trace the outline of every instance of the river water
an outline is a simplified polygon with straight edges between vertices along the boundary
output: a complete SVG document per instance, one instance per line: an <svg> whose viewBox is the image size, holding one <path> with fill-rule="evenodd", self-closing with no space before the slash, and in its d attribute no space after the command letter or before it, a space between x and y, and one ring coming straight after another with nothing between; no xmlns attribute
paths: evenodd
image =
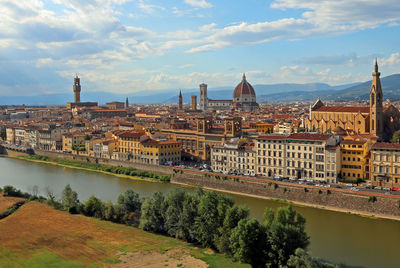
<svg viewBox="0 0 400 268"><path fill-rule="evenodd" d="M343 263L352 267L400 267L400 222L386 219L373 219L344 213L328 211L314 208L295 206L295 209L307 219L306 227L307 231L311 238L310 252L314 256L337 263ZM141 181L118 177L101 173L27 161L13 158L0 157L0 186L11 185L24 191L31 191L33 186L38 186L40 193L44 196L46 187L50 188L59 198L63 189L69 183L73 190L77 191L81 201L87 200L91 195L95 195L105 201L111 201L115 202L118 195L131 187L142 196L146 197L157 191L167 192L179 186L172 184ZM261 219L265 208L276 208L285 204L273 201L237 195L230 195L239 204L245 204L250 208L251 216ZM189 191L193 191L192 187L185 187Z"/></svg>

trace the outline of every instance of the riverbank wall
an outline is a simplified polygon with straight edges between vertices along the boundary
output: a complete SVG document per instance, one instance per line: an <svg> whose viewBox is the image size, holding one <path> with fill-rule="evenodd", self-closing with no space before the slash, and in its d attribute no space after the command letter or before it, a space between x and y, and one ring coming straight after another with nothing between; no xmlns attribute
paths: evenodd
<svg viewBox="0 0 400 268"><path fill-rule="evenodd" d="M0 155L5 155L10 157L23 156L28 156L29 154L25 152L21 151L12 150L4 147L2 146L0 146Z"/></svg>
<svg viewBox="0 0 400 268"><path fill-rule="evenodd" d="M389 197L382 194L373 194L376 198L375 202L369 199L372 195L340 189L333 189L322 187L292 184L261 179L244 178L232 176L198 173L192 170L188 171L179 169L174 171L174 174L171 179L172 183L200 186L206 188L265 198L277 199L289 201L294 203L326 209L378 217L386 217L400 220L399 196L393 196Z"/></svg>
<svg viewBox="0 0 400 268"><path fill-rule="evenodd" d="M77 161L91 163L106 164L104 165L118 166L129 167L140 170L151 172L162 175L170 175L174 172L170 167L164 166L149 165L140 163L136 163L127 161L120 161L111 159L97 158L92 157L83 155L78 155L46 151L38 150L34 150L34 154L41 156L46 156L52 158L61 158L63 159Z"/></svg>

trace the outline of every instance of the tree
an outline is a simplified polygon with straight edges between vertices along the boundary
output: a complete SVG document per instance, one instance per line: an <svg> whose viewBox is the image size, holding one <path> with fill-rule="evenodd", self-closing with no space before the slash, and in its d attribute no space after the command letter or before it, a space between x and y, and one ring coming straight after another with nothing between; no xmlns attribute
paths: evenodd
<svg viewBox="0 0 400 268"><path fill-rule="evenodd" d="M252 267L265 267L266 259L266 252L269 250L267 240L265 227L259 223L256 219L243 219L239 221L238 226L233 229L230 239L231 244L231 248L233 255L234 259L243 262L248 263L252 265Z"/></svg>
<svg viewBox="0 0 400 268"><path fill-rule="evenodd" d="M64 209L71 213L77 213L78 211L78 205L79 203L78 196L77 192L73 191L68 183L64 189L62 193L62 198L61 202Z"/></svg>
<svg viewBox="0 0 400 268"><path fill-rule="evenodd" d="M117 200L117 204L120 205L125 212L126 213L140 211L142 203L138 194L131 189L129 189L125 191L125 193L119 195Z"/></svg>
<svg viewBox="0 0 400 268"><path fill-rule="evenodd" d="M234 206L229 208L226 212L225 219L224 219L222 227L219 228L219 236L215 240L216 246L219 251L224 253L228 255L232 255L230 247L230 239L232 231L238 224L241 219L247 219L249 215L249 211L248 207L234 205Z"/></svg>
<svg viewBox="0 0 400 268"><path fill-rule="evenodd" d="M194 232L196 240L200 242L204 247L214 247L214 237L217 233L220 226L219 223L219 219L218 206L219 200L218 195L215 191L210 191L201 196L200 201L198 208L198 215L195 220L195 228Z"/></svg>
<svg viewBox="0 0 400 268"><path fill-rule="evenodd" d="M164 211L165 225L167 232L171 237L180 238L180 234L182 233L182 229L184 224L182 216L183 210L183 205L186 198L186 192L180 188L178 188L168 194L165 200L166 211Z"/></svg>
<svg viewBox="0 0 400 268"><path fill-rule="evenodd" d="M84 215L92 217L94 217L102 219L104 218L104 205L102 201L93 195L86 201L84 208Z"/></svg>
<svg viewBox="0 0 400 268"><path fill-rule="evenodd" d="M305 219L293 209L291 204L288 206L279 208L275 213L269 209L267 209L264 215L264 225L267 229L268 242L271 249L268 253L267 266L275 267L278 266L285 266L291 255L295 254L296 248L306 249L309 244L309 238L305 231Z"/></svg>
<svg viewBox="0 0 400 268"><path fill-rule="evenodd" d="M298 248L296 250L294 255L291 255L287 263L287 267L300 268L333 268L336 266L327 263L323 263L311 257L304 249Z"/></svg>
<svg viewBox="0 0 400 268"><path fill-rule="evenodd" d="M391 140L392 143L400 143L400 130L398 130L395 132L394 133Z"/></svg>
<svg viewBox="0 0 400 268"><path fill-rule="evenodd" d="M139 228L140 228L146 231L158 232L160 233L165 232L165 221L163 216L164 206L164 195L160 192L155 192L152 197L145 200L142 205L141 210L141 218Z"/></svg>
<svg viewBox="0 0 400 268"><path fill-rule="evenodd" d="M108 221L118 222L119 220L118 216L115 210L113 203L109 201L110 202L105 203L104 208L104 219Z"/></svg>
<svg viewBox="0 0 400 268"><path fill-rule="evenodd" d="M180 227L177 231L176 237L187 241L193 241L195 237L195 220L198 215L198 207L200 200L200 194L199 196L197 192L193 194L186 194L185 199L183 203L182 213Z"/></svg>
<svg viewBox="0 0 400 268"><path fill-rule="evenodd" d="M5 141L7 139L6 132L6 128L4 127L2 128L0 128L0 138Z"/></svg>

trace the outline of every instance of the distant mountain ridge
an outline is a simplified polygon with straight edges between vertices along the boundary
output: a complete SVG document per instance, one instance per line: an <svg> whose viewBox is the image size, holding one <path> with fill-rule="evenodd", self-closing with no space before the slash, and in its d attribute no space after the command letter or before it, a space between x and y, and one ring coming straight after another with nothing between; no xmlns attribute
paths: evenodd
<svg viewBox="0 0 400 268"><path fill-rule="evenodd" d="M264 102L299 101L315 100L319 97L326 100L340 100L363 99L368 99L371 81L360 83L354 83L336 86L331 86L327 84L323 83L291 84L287 83L266 85L253 85L257 95L257 102ZM88 92L83 89L81 95L81 101L96 101L102 104L113 101L124 101L128 97L130 103L141 104L147 104L151 103L158 104L177 103L178 99L179 89L171 89L152 91L142 91L134 93L122 94L106 92ZM4 96L0 97L0 105L17 105L21 104L30 105L62 105L73 100L72 87L70 92L63 94L45 94L33 96ZM400 74L396 74L381 78L384 98L396 99L400 99ZM212 99L231 99L235 86L227 86L223 87L208 88L208 97ZM191 95L197 95L199 100L199 89L182 89L183 101L186 103L191 102Z"/></svg>

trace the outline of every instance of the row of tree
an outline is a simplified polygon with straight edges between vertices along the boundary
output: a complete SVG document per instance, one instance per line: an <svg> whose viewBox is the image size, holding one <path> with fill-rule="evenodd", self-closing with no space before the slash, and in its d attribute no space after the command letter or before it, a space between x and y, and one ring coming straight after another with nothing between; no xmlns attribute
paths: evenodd
<svg viewBox="0 0 400 268"><path fill-rule="evenodd" d="M57 200L53 195L48 195L47 203L58 209L115 222L136 226L144 230L166 235L189 242L198 244L204 247L208 247L232 257L236 260L250 264L254 267L333 267L314 259L307 253L309 238L305 231L305 219L294 210L292 206L282 207L274 211L267 208L262 222L249 218L249 209L244 206L239 206L228 196L197 188L193 193L189 193L180 188L174 190L165 195L160 192L154 193L151 197L143 199L131 189L119 195L116 203L104 202L92 195L86 202L82 203L78 200L78 195L68 184L63 191L61 200Z"/></svg>

